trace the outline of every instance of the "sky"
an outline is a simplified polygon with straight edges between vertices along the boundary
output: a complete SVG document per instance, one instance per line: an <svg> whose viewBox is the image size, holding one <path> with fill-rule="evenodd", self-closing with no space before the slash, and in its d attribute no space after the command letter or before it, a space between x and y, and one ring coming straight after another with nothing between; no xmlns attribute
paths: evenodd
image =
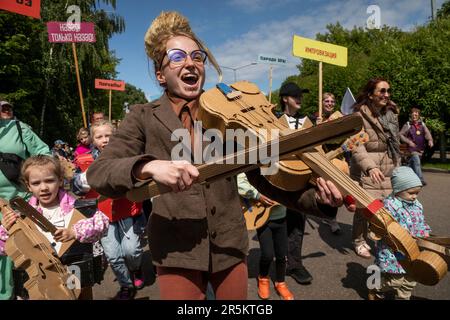
<svg viewBox="0 0 450 320"><path fill-rule="evenodd" d="M117 69L118 73L117 80L123 80L143 90L150 101L161 95L162 91L157 82L144 48L144 35L153 20L162 11L176 10L188 18L194 32L209 48L222 68L223 74L223 82L229 84L234 82L234 75L239 80L246 80L256 83L263 93L269 94L269 65L261 63L250 65L256 62L259 54L287 58L287 65L273 65L272 90L277 90L288 76L299 74L296 67L300 62L300 58L292 56L292 41L293 35L314 39L317 33L326 33L326 24L334 24L338 22L346 28L351 30L354 26L365 27L369 18L374 13L368 10L369 5L377 5L380 9L381 25L395 26L406 31L410 31L430 20L431 14L431 0L334 0L330 1L318 0L147 0L118 0L115 13L124 17L126 26L125 32L113 36L110 40L110 48L121 61ZM211 66L207 66L205 89L213 87L218 81L217 73ZM445 0L435 0L436 8L440 8ZM109 7L104 8L108 11L114 10Z"/></svg>

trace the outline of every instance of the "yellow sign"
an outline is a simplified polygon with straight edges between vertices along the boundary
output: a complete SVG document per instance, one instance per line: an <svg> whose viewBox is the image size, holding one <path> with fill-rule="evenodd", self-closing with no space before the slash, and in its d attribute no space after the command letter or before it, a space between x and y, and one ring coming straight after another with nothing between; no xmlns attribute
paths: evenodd
<svg viewBox="0 0 450 320"><path fill-rule="evenodd" d="M318 41L294 35L293 40L293 55L299 57L305 58L345 67L347 66L347 48L345 47Z"/></svg>

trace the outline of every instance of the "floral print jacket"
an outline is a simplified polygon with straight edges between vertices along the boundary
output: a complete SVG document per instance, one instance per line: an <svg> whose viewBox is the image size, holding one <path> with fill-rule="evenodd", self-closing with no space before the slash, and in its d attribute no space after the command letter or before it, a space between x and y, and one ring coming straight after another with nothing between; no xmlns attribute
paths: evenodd
<svg viewBox="0 0 450 320"><path fill-rule="evenodd" d="M423 238L430 236L431 229L429 225L425 223L423 212L423 206L417 199L414 201L407 201L391 195L384 200L384 206L401 226L409 231L412 236ZM394 252L382 241L378 241L376 245L376 263L383 273L405 274L405 271L399 262L402 258L402 254L398 252Z"/></svg>

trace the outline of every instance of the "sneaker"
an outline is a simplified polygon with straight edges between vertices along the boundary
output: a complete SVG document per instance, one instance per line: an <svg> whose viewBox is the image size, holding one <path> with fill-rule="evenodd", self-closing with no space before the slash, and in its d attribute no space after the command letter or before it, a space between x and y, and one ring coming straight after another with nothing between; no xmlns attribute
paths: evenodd
<svg viewBox="0 0 450 320"><path fill-rule="evenodd" d="M275 282L275 288L277 293L283 301L284 300L294 300L294 296L293 295L288 288L286 282Z"/></svg>
<svg viewBox="0 0 450 320"><path fill-rule="evenodd" d="M369 259L371 258L370 249L371 249L369 245L367 243L363 243L355 247L355 251L357 255L364 258Z"/></svg>
<svg viewBox="0 0 450 320"><path fill-rule="evenodd" d="M311 283L313 278L312 276L303 265L300 266L294 269L292 269L288 272L289 274L297 283L305 285L305 284L309 284Z"/></svg>
<svg viewBox="0 0 450 320"><path fill-rule="evenodd" d="M121 287L119 291L113 299L114 300L133 300L136 294L136 289L132 287Z"/></svg>
<svg viewBox="0 0 450 320"><path fill-rule="evenodd" d="M145 284L143 274L141 270L140 270L132 273L133 284L135 289L139 290L143 288Z"/></svg>
<svg viewBox="0 0 450 320"><path fill-rule="evenodd" d="M258 281L257 286L258 284L258 292L257 292L260 299L265 300L269 299L270 295L270 278L268 277L262 277L258 276L257 281Z"/></svg>
<svg viewBox="0 0 450 320"><path fill-rule="evenodd" d="M333 234L337 235L341 233L341 229L338 223L335 219L325 219L321 221L330 226L330 229Z"/></svg>

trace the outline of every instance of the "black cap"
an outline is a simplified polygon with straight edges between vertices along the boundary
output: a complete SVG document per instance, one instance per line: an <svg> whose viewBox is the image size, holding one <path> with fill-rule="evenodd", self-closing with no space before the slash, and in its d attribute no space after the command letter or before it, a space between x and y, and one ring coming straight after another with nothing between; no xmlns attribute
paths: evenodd
<svg viewBox="0 0 450 320"><path fill-rule="evenodd" d="M303 93L307 93L311 92L307 89L303 89L301 88L296 84L292 82L289 82L282 85L279 92L279 96L286 96L297 97L301 97Z"/></svg>

